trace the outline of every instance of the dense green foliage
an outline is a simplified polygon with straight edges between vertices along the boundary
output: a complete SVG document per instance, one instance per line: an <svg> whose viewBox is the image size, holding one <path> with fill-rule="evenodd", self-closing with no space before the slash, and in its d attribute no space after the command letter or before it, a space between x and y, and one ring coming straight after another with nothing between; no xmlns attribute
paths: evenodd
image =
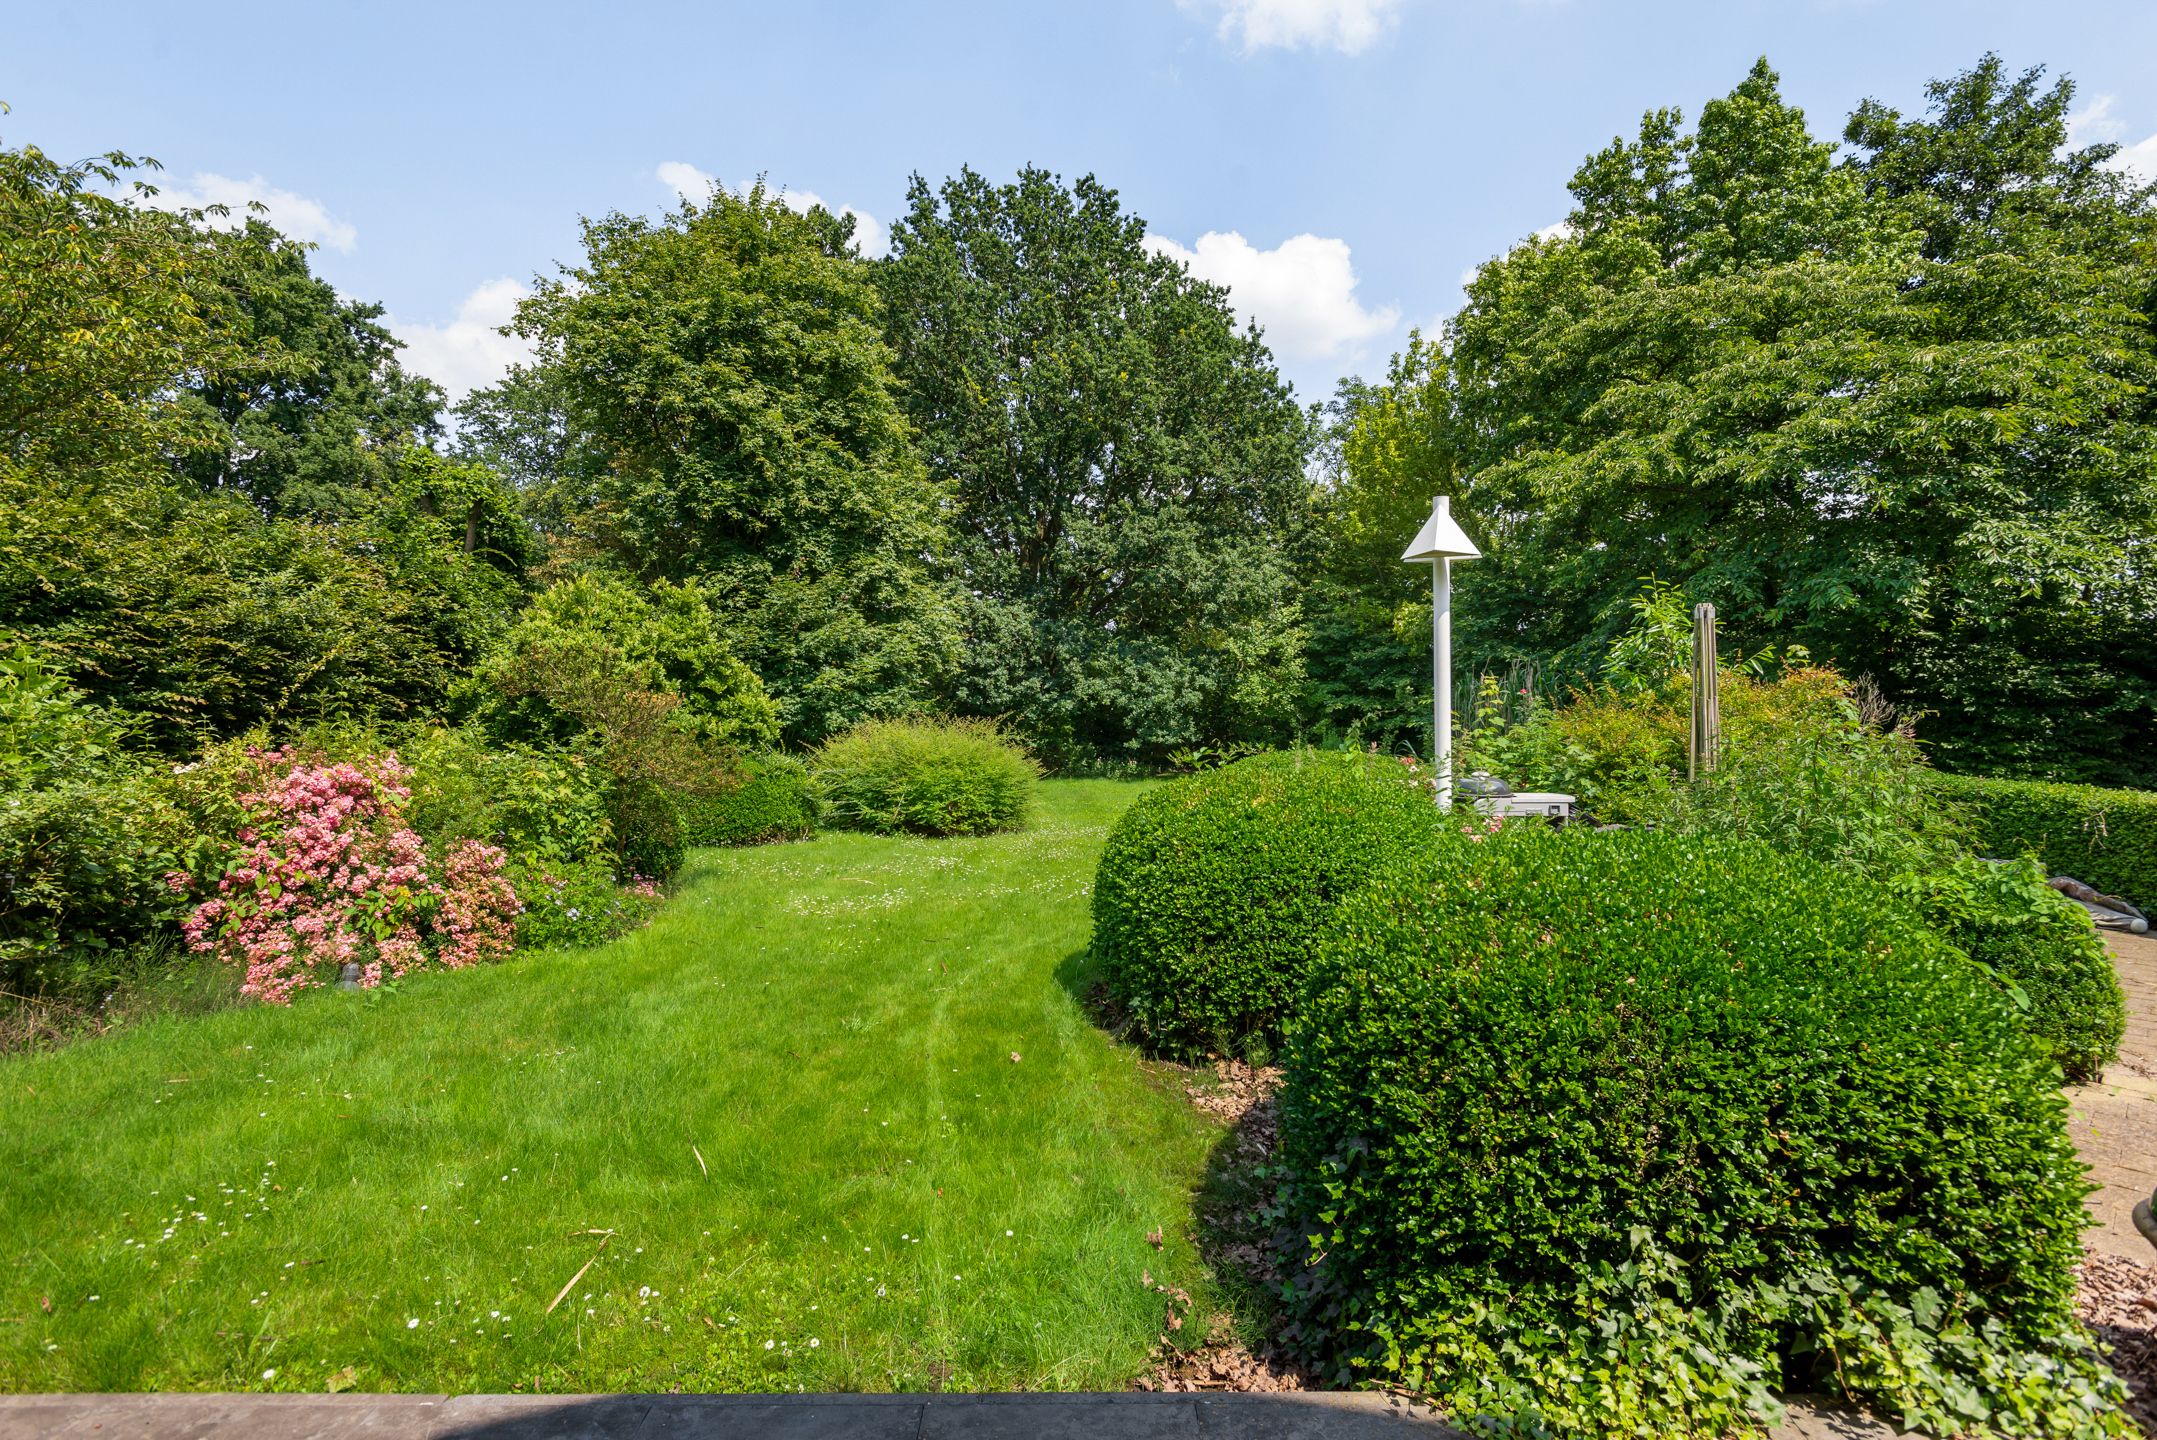
<svg viewBox="0 0 2157 1440"><path fill-rule="evenodd" d="M407 509L335 526L261 517L240 499L200 497L168 483L111 481L72 485L0 472L0 505L11 521L0 541L0 622L30 642L94 698L142 719L145 739L172 754L262 724L286 725L327 718L413 719L439 711L454 683L493 643L515 589L509 575L464 551L461 538Z"/></svg>
<svg viewBox="0 0 2157 1440"><path fill-rule="evenodd" d="M2116 1055L2124 1032L2125 1002L2110 956L2085 911L2047 884L2044 868L2029 859L1997 863L1971 858L1937 872L1901 877L1892 887L1915 901L1927 922L2016 993L2030 1029L2072 1081L2094 1080Z"/></svg>
<svg viewBox="0 0 2157 1440"><path fill-rule="evenodd" d="M1095 953L1112 994L1148 1045L1172 1055L1229 1054L1271 1050L1294 1015L1307 966L1340 896L1359 885L1374 865L1429 849L1438 831L1428 790L1395 761L1358 754L1298 751L1258 756L1174 782L1144 797L1121 818L1106 844L1094 891Z"/></svg>
<svg viewBox="0 0 2157 1440"><path fill-rule="evenodd" d="M767 843L805 838L816 833L820 809L816 783L806 763L782 752L748 755L739 762L734 783L718 792L685 797L682 802L684 840L687 844L729 846Z"/></svg>
<svg viewBox="0 0 2157 1440"><path fill-rule="evenodd" d="M584 542L642 579L703 580L749 663L775 700L788 738L812 742L865 716L907 710L946 672L954 636L949 599L931 567L943 544L939 508L900 411L875 286L851 252L846 226L821 209L801 216L759 186L743 196L719 188L658 222L617 214L584 224L585 258L522 305L516 328L538 346L537 370L562 410L573 445L592 454L590 501L577 521Z"/></svg>
<svg viewBox="0 0 2157 1440"><path fill-rule="evenodd" d="M663 880L680 867L686 843L683 808L720 795L736 784L734 746L768 744L777 734L777 711L754 673L736 656L708 595L696 582L658 582L645 590L613 577L585 576L555 584L532 601L497 649L459 692L476 725L501 743L524 743L587 755L611 780L607 801L613 842L626 874Z"/></svg>
<svg viewBox="0 0 2157 1440"><path fill-rule="evenodd" d="M1784 852L1873 877L1937 869L1957 856L1963 836L1958 815L1938 803L1917 745L1903 730L1868 722L1831 672L1800 672L1773 688L1798 691L1790 708L1735 717L1751 722L1727 737L1721 767L1691 784L1679 784L1677 766L1651 778L1629 797L1630 819L1678 834L1758 840Z"/></svg>
<svg viewBox="0 0 2157 1440"><path fill-rule="evenodd" d="M597 573L559 582L534 597L463 691L480 724L504 737L564 743L584 734L595 722L578 710L590 708L585 691L662 692L677 698L680 728L712 746L762 746L778 738L777 710L760 680L738 657L710 594L695 581L639 587L615 576ZM569 689L546 678L562 671L585 677Z"/></svg>
<svg viewBox="0 0 2157 1440"><path fill-rule="evenodd" d="M978 835L1023 828L1035 803L1040 769L1019 743L992 720L910 717L864 722L819 746L810 759L820 808L834 826L878 832L932 835Z"/></svg>
<svg viewBox="0 0 2157 1440"><path fill-rule="evenodd" d="M207 416L173 398L190 379L242 372L250 360L208 323L216 299L197 262L204 242L185 217L140 210L113 194L143 163L118 152L68 166L31 147L0 150L0 335L10 380L0 395L0 471L25 476L84 480L159 470L168 456L216 450L223 439Z"/></svg>
<svg viewBox="0 0 2157 1440"><path fill-rule="evenodd" d="M1401 550L1428 517L1434 494L1454 489L1447 364L1441 346L1413 331L1382 384L1344 381L1318 439L1319 480L1311 501L1316 541L1304 606L1310 636L1307 654L1309 720L1322 730L1349 742L1374 743L1394 753L1430 754L1431 582L1428 567L1401 564Z"/></svg>
<svg viewBox="0 0 2157 1440"><path fill-rule="evenodd" d="M435 843L471 838L497 844L526 862L568 864L607 859L615 848L608 808L609 772L575 749L554 749L496 740L472 729L421 725L390 736L356 733L324 747L326 756L348 759L391 748L412 768L410 816L415 829Z"/></svg>
<svg viewBox="0 0 2157 1440"><path fill-rule="evenodd" d="M1728 639L1749 648L1796 641L1852 676L1870 675L1909 713L1943 766L2143 785L2157 780L2157 585L2143 538L2157 519L2157 334L2151 323L2149 260L2157 241L2152 192L2102 165L2113 149L2066 145L2072 85L2012 77L1990 56L1968 73L1934 85L1922 119L1868 101L1850 121L1844 159L1812 135L1764 63L1686 130L1676 110L1660 110L1577 171L1567 231L1526 242L1477 272L1440 358L1410 356L1388 385L1344 395L1346 495L1398 497L1449 491L1486 558L1459 568L1458 646L1470 668L1530 660L1567 685L1588 678L1629 616L1638 576L1655 574L1720 607ZM1332 609L1376 659L1388 630L1414 635L1413 598L1381 567L1353 587L1357 605ZM1335 725L1398 734L1405 719L1387 669L1366 664L1361 693L1321 696Z"/></svg>
<svg viewBox="0 0 2157 1440"><path fill-rule="evenodd" d="M1343 903L1289 1044L1282 1127L1291 1212L1311 1252L1291 1287L1308 1336L1337 1363L1430 1393L1457 1414L1496 1416L1523 1433L1614 1434L1717 1433L1768 1413L1773 1390L1840 1390L1941 1434L1983 1425L2021 1436L2126 1433L2121 1417L2085 1408L2094 1393L2118 1389L2075 1327L2072 1308L2084 1189L2049 1057L2025 1033L2011 1000L1867 885L1756 844L1525 827L1391 867Z"/></svg>
<svg viewBox="0 0 2157 1440"><path fill-rule="evenodd" d="M1960 808L1942 803L1915 739L1868 687L1854 686L1833 669L1803 663L1724 666L1719 677L1722 738L1719 769L1689 780L1690 679L1673 667L1688 645L1689 618L1670 646L1664 606L1651 597L1603 666L1608 682L1574 693L1560 706L1531 692L1509 697L1487 676L1457 740L1462 771L1486 770L1521 788L1571 792L1596 819L1706 836L1745 837L1876 878L1940 868L1960 853L1966 838Z"/></svg>
<svg viewBox="0 0 2157 1440"><path fill-rule="evenodd" d="M1933 793L1965 806L1972 817L1978 852L1999 859L2035 854L2053 874L2069 876L2149 910L2157 910L2157 793L2077 785L1946 775L1930 776Z"/></svg>
<svg viewBox="0 0 2157 1440"><path fill-rule="evenodd" d="M108 982L125 946L152 940L177 917L181 905L162 877L184 861L190 838L187 825L157 785L157 770L127 751L125 723L65 685L24 645L0 653L0 988L19 994L59 988L90 988Z"/></svg>
<svg viewBox="0 0 2157 1440"><path fill-rule="evenodd" d="M1296 725L1303 645L1290 549L1304 514L1304 421L1255 329L1239 328L1223 293L1146 246L1144 223L1091 176L1070 187L1032 168L1000 186L967 169L935 191L917 176L879 276L905 403L932 473L950 485L952 569L969 595L964 656L952 693L963 711L1005 717L1053 760L1123 756L1159 763L1169 749L1207 741L1289 739Z"/></svg>
<svg viewBox="0 0 2157 1440"><path fill-rule="evenodd" d="M400 374L369 308L348 306L307 273L303 252L256 223L231 234L207 228L200 213L159 214L106 194L137 168L126 156L69 168L27 149L0 151L0 358L11 378L0 411L0 626L27 640L92 698L141 721L145 739L174 754L255 725L329 717L426 715L489 641L510 603L529 545L500 487L399 447L432 427L431 388ZM334 510L336 526L265 516L289 498L297 511Z"/></svg>
<svg viewBox="0 0 2157 1440"><path fill-rule="evenodd" d="M179 471L203 490L236 492L269 514L344 519L391 484L399 454L437 436L441 394L432 383L404 372L395 355L400 345L381 323L382 306L341 299L331 285L311 274L306 247L249 216L239 231L206 231L200 238L199 262L208 278L211 323L223 340L255 360L247 373L192 377L179 396L179 408L228 438L222 448L182 456Z"/></svg>

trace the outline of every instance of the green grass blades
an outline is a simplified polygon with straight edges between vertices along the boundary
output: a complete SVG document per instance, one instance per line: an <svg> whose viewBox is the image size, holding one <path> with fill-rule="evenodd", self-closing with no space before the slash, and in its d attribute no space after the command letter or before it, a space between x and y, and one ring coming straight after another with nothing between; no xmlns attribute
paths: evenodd
<svg viewBox="0 0 2157 1440"><path fill-rule="evenodd" d="M1111 781L1049 784L1038 827L1019 835L947 842L837 834L794 846L696 853L677 897L649 928L606 947L421 978L375 997L317 992L296 1005L150 1023L114 1038L0 1063L0 1389L794 1390L1120 1387L1142 1368L1164 1317L1141 1272L1197 1290L1201 1269L1188 1237L1191 1194L1216 1133L1160 1078L1090 1025L1072 991L1087 980L1087 892L1102 834L1138 789Z"/></svg>

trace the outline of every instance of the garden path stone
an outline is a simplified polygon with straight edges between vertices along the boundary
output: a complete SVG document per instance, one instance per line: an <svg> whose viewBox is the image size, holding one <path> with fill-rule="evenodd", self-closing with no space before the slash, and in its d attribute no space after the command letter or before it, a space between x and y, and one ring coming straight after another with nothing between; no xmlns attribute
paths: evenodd
<svg viewBox="0 0 2157 1440"><path fill-rule="evenodd" d="M1216 1437L1261 1440L1465 1440L1464 1434L1393 1398L1370 1394L1113 1394L608 1396L432 1395L0 1395L0 1440L411 1440L1212 1440ZM1863 1416L1793 1405L1790 1422L1771 1432L1771 1440L1893 1440L1900 1432Z"/></svg>
<svg viewBox="0 0 2157 1440"><path fill-rule="evenodd" d="M2097 1082L2068 1088L2070 1132L2098 1187L2085 1202L2098 1225L2084 1236L2087 1247L2147 1265L2157 1261L2157 1252L2132 1223L2133 1205L2148 1199L2157 1182L2157 936L2107 932L2105 936L2127 1003L2127 1024L2118 1059Z"/></svg>

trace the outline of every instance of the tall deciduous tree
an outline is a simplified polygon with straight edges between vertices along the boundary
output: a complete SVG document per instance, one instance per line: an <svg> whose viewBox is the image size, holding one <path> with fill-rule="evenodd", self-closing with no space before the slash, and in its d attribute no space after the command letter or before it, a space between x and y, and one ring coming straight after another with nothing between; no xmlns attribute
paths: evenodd
<svg viewBox="0 0 2157 1440"><path fill-rule="evenodd" d="M440 389L403 370L396 357L401 343L380 323L381 305L347 300L311 272L306 247L249 216L239 230L203 233L201 259L211 295L205 318L219 339L252 361L244 370L191 377L181 388L182 404L221 430L227 441L220 449L182 457L180 470L204 489L241 494L269 514L346 518L378 502L404 450L420 448L439 434Z"/></svg>
<svg viewBox="0 0 2157 1440"><path fill-rule="evenodd" d="M1090 176L1067 188L1053 174L1029 168L1000 186L967 169L935 191L917 176L880 275L906 399L932 473L951 488L954 569L968 595L967 646L955 693L963 709L1013 717L1053 755L1161 755L1167 748L1215 739L1275 737L1291 728L1300 684L1301 627L1289 549L1303 515L1305 423L1255 328L1238 327L1223 293L1146 246L1143 222Z"/></svg>
<svg viewBox="0 0 2157 1440"><path fill-rule="evenodd" d="M526 410L561 414L567 447L590 458L591 505L578 519L580 539L644 579L698 579L733 625L740 651L775 697L789 737L809 741L864 716L922 705L947 670L955 633L950 602L934 572L944 540L938 505L897 400L877 291L850 245L850 223L819 209L799 215L759 185L740 195L719 188L658 221L615 214L584 225L585 258L522 305L515 328L539 350Z"/></svg>
<svg viewBox="0 0 2157 1440"><path fill-rule="evenodd" d="M217 451L224 441L216 426L173 399L190 376L222 377L245 368L247 359L205 319L217 298L203 276L203 237L183 218L142 209L110 193L150 164L116 152L83 164L64 165L31 146L0 150L0 375L0 467L27 473L65 474L75 479L151 473L166 456Z"/></svg>
<svg viewBox="0 0 2157 1440"><path fill-rule="evenodd" d="M175 750L258 723L324 716L410 716L440 705L450 681L475 660L505 616L528 539L491 475L408 448L396 456L360 511L331 526L263 515L262 495L217 481L237 461L247 475L305 475L305 466L254 468L250 435L265 456L313 423L298 404L285 430L251 402L223 411L204 397L282 394L314 374L281 326L247 322L230 266L248 246L291 264L299 253L259 227L234 236L213 233L201 212L166 214L112 195L139 166L124 155L66 167L30 148L0 153L0 418L0 630L27 641L85 692L136 717L149 739ZM339 314L335 296L307 281L294 305L317 318Z"/></svg>
<svg viewBox="0 0 2157 1440"><path fill-rule="evenodd" d="M1406 349L1394 357L1383 384L1345 380L1330 407L1313 502L1319 536L1305 608L1310 632L1307 662L1313 719L1334 734L1427 755L1430 751L1430 577L1425 569L1400 563L1400 550L1428 517L1433 496L1454 491L1457 479L1448 364L1441 346L1412 331Z"/></svg>
<svg viewBox="0 0 2157 1440"><path fill-rule="evenodd" d="M2068 92L2006 82L1994 65L1934 88L1932 117L1912 122L1870 105L1853 122L1858 161L1835 166L1762 64L1687 135L1673 111L1649 115L1635 143L1614 145L1581 168L1570 237L1528 243L1481 271L1449 332L1465 507L1492 543L1462 577L1464 650L1558 657L1585 674L1619 627L1642 575L1658 575L1719 606L1738 641L1799 640L1932 716L1921 729L1948 764L2157 781L2157 581L2147 536L2157 519L2157 435L2150 398L2157 368L2150 324L2152 218L2146 192L2092 180L2089 154L2047 161ZM2032 135L1999 166L1976 163L2000 135Z"/></svg>

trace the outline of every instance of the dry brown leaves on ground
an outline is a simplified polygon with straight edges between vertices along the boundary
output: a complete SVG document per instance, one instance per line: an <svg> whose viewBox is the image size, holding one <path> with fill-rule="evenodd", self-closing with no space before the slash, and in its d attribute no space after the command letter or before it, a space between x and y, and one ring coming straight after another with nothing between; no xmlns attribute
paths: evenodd
<svg viewBox="0 0 2157 1440"><path fill-rule="evenodd" d="M2078 1268L2077 1313L2101 1343L2111 1350L2110 1362L2133 1394L2128 1410L2147 1433L2157 1434L2157 1268L2108 1254L2090 1253Z"/></svg>
<svg viewBox="0 0 2157 1440"><path fill-rule="evenodd" d="M1276 1092L1282 1075L1278 1069L1217 1060L1210 1077L1194 1074L1184 1083L1192 1104L1231 1127L1214 1163L1216 1177L1226 1179L1204 1197L1199 1216L1200 1249L1209 1266L1237 1270L1259 1286L1274 1287L1279 1277L1264 1212L1271 1194L1257 1193L1248 1179L1271 1161L1277 1138ZM1169 1296L1169 1313L1151 1371L1136 1384L1140 1390L1175 1392L1214 1391L1271 1392L1313 1389L1314 1379L1279 1344L1268 1341L1255 1352L1236 1335L1231 1316L1215 1314L1196 1348L1182 1349L1169 1338L1187 1324L1189 1297L1183 1297L1184 1315L1177 1315L1179 1292L1154 1284L1149 1274L1144 1282Z"/></svg>

